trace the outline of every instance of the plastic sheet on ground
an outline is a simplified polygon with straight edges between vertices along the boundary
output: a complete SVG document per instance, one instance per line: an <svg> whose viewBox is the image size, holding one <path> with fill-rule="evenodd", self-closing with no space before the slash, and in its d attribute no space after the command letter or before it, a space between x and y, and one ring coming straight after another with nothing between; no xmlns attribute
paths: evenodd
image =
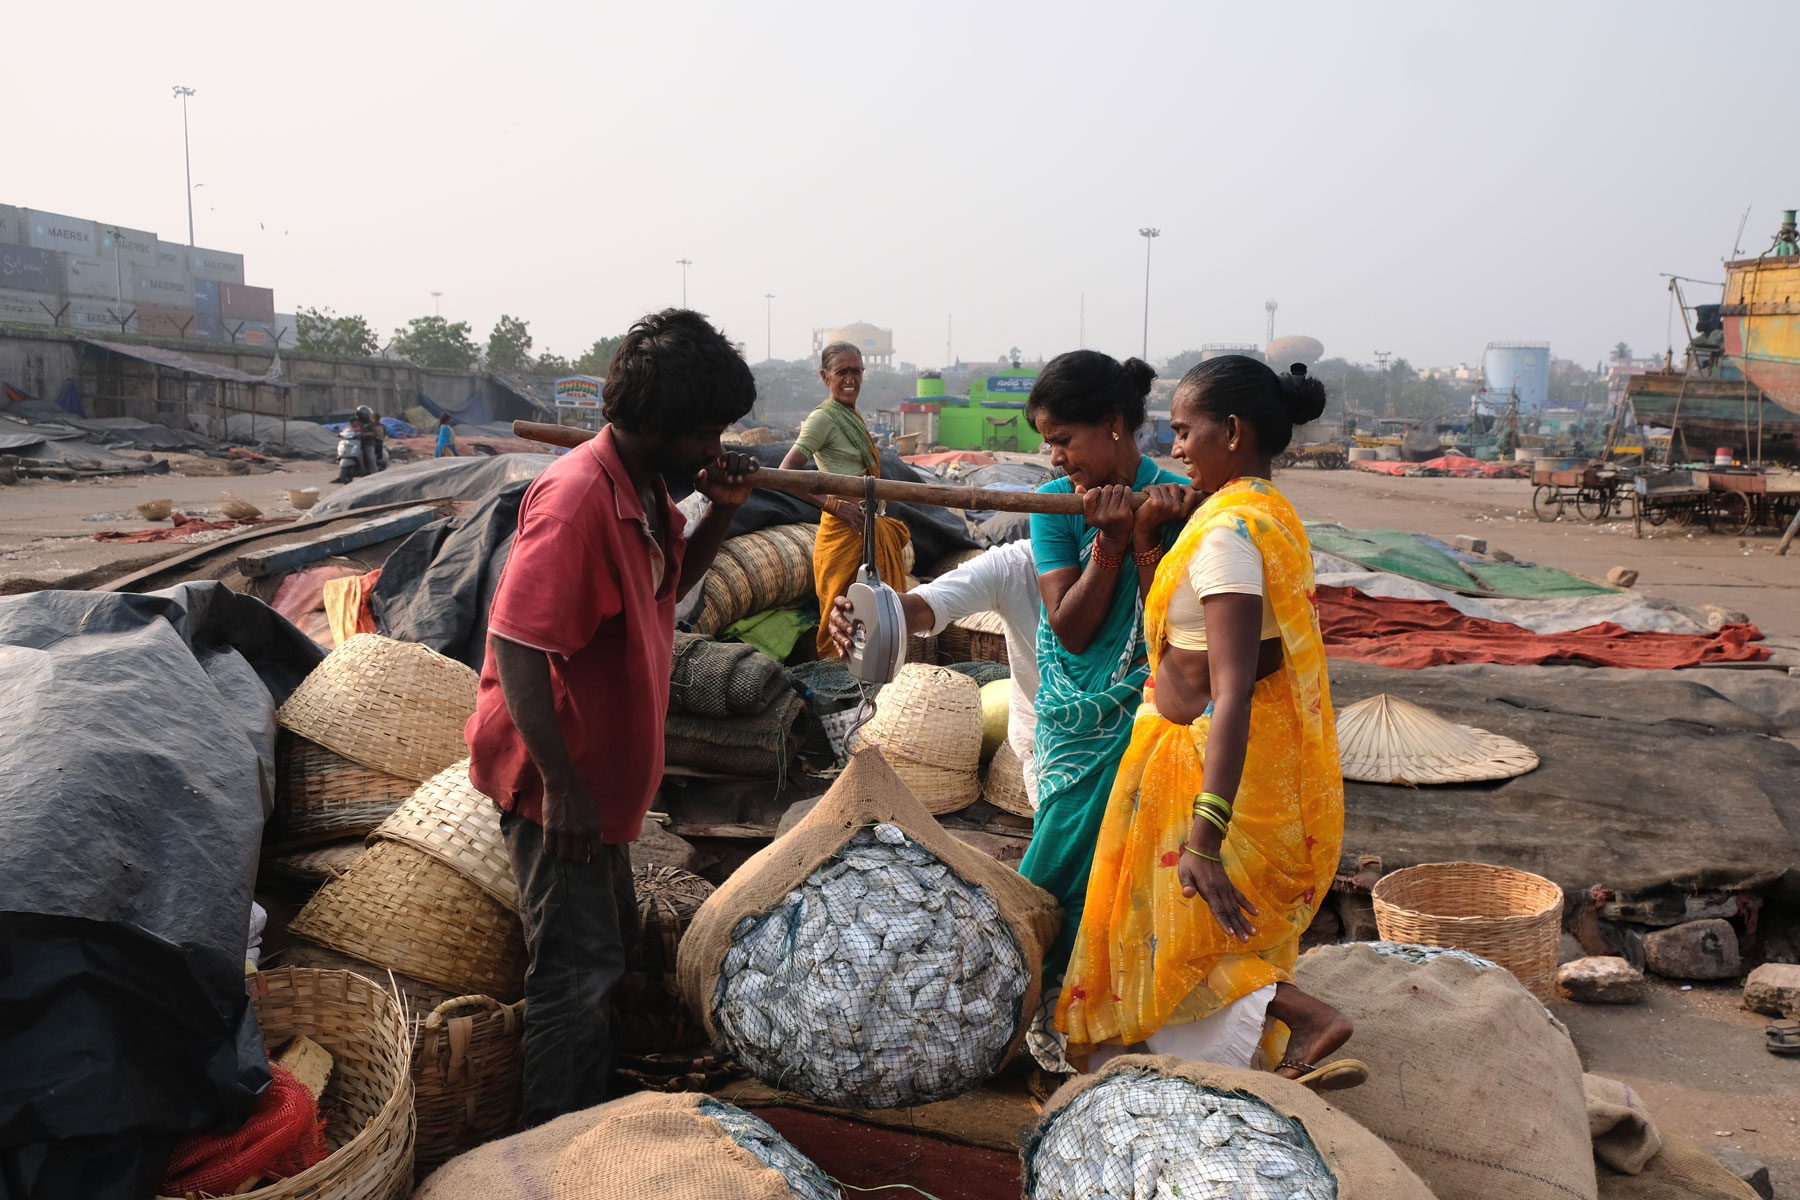
<svg viewBox="0 0 1800 1200"><path fill-rule="evenodd" d="M1504 596L1526 597L1597 595L1611 594L1615 589L1585 581L1557 568L1500 563L1462 563L1415 534L1396 530L1352 529L1328 522L1306 522L1307 535L1315 551L1343 558L1373 570L1388 571L1448 589L1479 593L1487 589Z"/></svg>
<svg viewBox="0 0 1800 1200"><path fill-rule="evenodd" d="M336 515L355 509L399 502L432 499L475 501L490 497L510 485L535 479L555 458L547 453L437 459L425 462L392 466L386 471L354 481L321 500L308 514L309 520Z"/></svg>
<svg viewBox="0 0 1800 1200"><path fill-rule="evenodd" d="M272 799L276 707L324 653L263 603L214 583L193 583L150 595L44 591L0 600L0 765L8 799L0 808L0 944L7 946L0 1000L0 1194L131 1200L154 1194L171 1144L181 1134L241 1121L270 1076L242 979L259 844Z"/></svg>
<svg viewBox="0 0 1800 1200"><path fill-rule="evenodd" d="M1494 731L1530 746L1541 757L1538 770L1509 780L1453 786L1413 788L1346 781L1345 854L1351 864L1362 853L1379 854L1388 870L1427 862L1470 861L1503 864L1541 874L1573 893L1597 884L1625 893L1761 888L1787 876L1787 887L1800 886L1800 831L1800 748L1769 734L1800 724L1800 681L1776 671L1641 671L1461 666L1408 671L1334 660L1329 674L1337 707L1383 692L1420 704L1451 721Z"/></svg>
<svg viewBox="0 0 1800 1200"><path fill-rule="evenodd" d="M1540 634L1567 632L1609 622L1628 630L1705 635L1710 631L1704 620L1674 604L1631 590L1592 595L1536 599L1488 598L1459 594L1391 572L1373 571L1335 557L1315 553L1315 579L1320 586L1354 589L1370 597L1438 601L1469 617L1510 623Z"/></svg>
<svg viewBox="0 0 1800 1200"><path fill-rule="evenodd" d="M267 443L286 446L292 450L329 459L335 456L339 437L319 424L302 420L285 420L278 416L239 412L227 416L225 422L227 439L234 442L253 445Z"/></svg>
<svg viewBox="0 0 1800 1200"><path fill-rule="evenodd" d="M166 469L166 464L157 466L119 454L91 439L86 432L73 424L53 423L33 424L0 414L0 453L16 455L29 465L74 470L97 470L132 473L149 473Z"/></svg>

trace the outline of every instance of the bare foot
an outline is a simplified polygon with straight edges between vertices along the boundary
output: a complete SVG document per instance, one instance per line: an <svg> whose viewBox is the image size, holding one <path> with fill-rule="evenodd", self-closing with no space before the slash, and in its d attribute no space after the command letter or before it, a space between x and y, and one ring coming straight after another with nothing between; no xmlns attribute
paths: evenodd
<svg viewBox="0 0 1800 1200"><path fill-rule="evenodd" d="M1353 1024L1340 1010L1303 992L1293 985L1285 982L1278 985L1267 1011L1289 1028L1290 1036L1285 1061L1318 1065L1324 1062L1348 1041L1354 1030ZM1282 1067L1276 1072L1288 1079L1298 1078L1304 1072L1294 1067Z"/></svg>

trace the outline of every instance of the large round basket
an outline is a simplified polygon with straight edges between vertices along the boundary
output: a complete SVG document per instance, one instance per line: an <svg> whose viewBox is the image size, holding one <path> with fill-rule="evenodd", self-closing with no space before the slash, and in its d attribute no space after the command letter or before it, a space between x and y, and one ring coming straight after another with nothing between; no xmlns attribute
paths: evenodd
<svg viewBox="0 0 1800 1200"><path fill-rule="evenodd" d="M389 995L398 990L409 1029L416 1030L435 1007L455 997L451 991L297 937L278 953L279 965L350 972L370 980Z"/></svg>
<svg viewBox="0 0 1800 1200"><path fill-rule="evenodd" d="M356 634L337 647L303 681L277 713L281 725L366 767L421 782L468 756L463 730L475 707L479 677L471 668L419 644L394 640L375 634Z"/></svg>
<svg viewBox="0 0 1800 1200"><path fill-rule="evenodd" d="M265 853L260 864L262 872L302 884L318 885L344 874L367 848L361 837L306 847L302 849Z"/></svg>
<svg viewBox="0 0 1800 1200"><path fill-rule="evenodd" d="M997 808L1014 815L1031 818L1035 815L1026 788L1022 763L1009 742L1002 742L989 764L985 775L982 797Z"/></svg>
<svg viewBox="0 0 1800 1200"><path fill-rule="evenodd" d="M979 686L969 677L943 668L909 662L877 695L875 716L858 731L857 745L880 745L885 759L925 807L935 815L957 811L973 803L980 793L981 703Z"/></svg>
<svg viewBox="0 0 1800 1200"><path fill-rule="evenodd" d="M763 529L726 540L701 583L701 605L693 623L694 632L713 637L733 623L754 613L795 603L813 594L812 555L816 529L807 525L785 525Z"/></svg>
<svg viewBox="0 0 1800 1200"><path fill-rule="evenodd" d="M307 738L285 729L279 731L274 809L265 834L265 848L274 852L350 837L362 837L377 827L418 785L412 780L365 767Z"/></svg>
<svg viewBox="0 0 1800 1200"><path fill-rule="evenodd" d="M625 1046L640 1055L675 1052L705 1045L704 1028L687 1006L675 975L678 947L697 910L714 891L713 884L695 874L672 867L634 868L633 873L641 933L628 957L618 1008Z"/></svg>
<svg viewBox="0 0 1800 1200"><path fill-rule="evenodd" d="M1511 868L1480 863L1456 862L1418 865L1385 875L1371 889L1378 930L1383 940L1456 948L1469 951L1505 967L1539 999L1548 1004L1557 997L1554 981L1560 945L1563 893L1557 885L1539 876Z"/></svg>
<svg viewBox="0 0 1800 1200"><path fill-rule="evenodd" d="M328 1157L303 1172L255 1190L258 1200L398 1200L412 1189L415 1122L409 1063L411 1040L402 1012L392 995L365 978L346 972L283 966L250 977L251 998L264 1040L272 1048L299 1035L312 1039L332 1055L332 1071L318 1106L327 1119Z"/></svg>
<svg viewBox="0 0 1800 1200"><path fill-rule="evenodd" d="M451 1158L475 1146L516 1133L522 1109L523 1001L507 1006L486 996L465 996L446 1001L429 1014L417 1030L412 1052L412 1071L418 1125L415 1176L419 1180Z"/></svg>
<svg viewBox="0 0 1800 1200"><path fill-rule="evenodd" d="M499 809L470 783L466 760L444 770L421 785L375 830L372 837L406 843L434 856L478 885L482 890L516 912L519 895L510 857L502 838Z"/></svg>
<svg viewBox="0 0 1800 1200"><path fill-rule="evenodd" d="M928 632L909 635L907 642L905 662L937 665L937 635Z"/></svg>
<svg viewBox="0 0 1800 1200"><path fill-rule="evenodd" d="M461 994L485 994L509 1002L522 997L525 954L519 920L512 910L441 859L409 843L377 839L342 877L327 882L290 923L292 934Z"/></svg>

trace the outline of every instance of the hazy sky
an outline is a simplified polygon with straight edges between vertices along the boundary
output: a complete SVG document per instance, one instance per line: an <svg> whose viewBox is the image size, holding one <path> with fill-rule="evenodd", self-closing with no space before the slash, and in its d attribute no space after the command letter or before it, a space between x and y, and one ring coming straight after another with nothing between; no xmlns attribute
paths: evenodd
<svg viewBox="0 0 1800 1200"><path fill-rule="evenodd" d="M12 7L0 200L184 237L181 115L169 85L190 85L197 242L246 254L248 282L274 287L279 310L318 305L365 314L382 333L433 306L485 334L502 311L529 319L537 346L568 354L681 297L680 257L691 258L688 298L762 359L766 293L773 293L775 357L808 354L812 328L864 319L894 329L898 358L942 364L950 313L957 357L1051 354L1078 345L1084 291L1087 344L1123 356L1141 347L1146 225L1155 225L1148 339L1152 359L1209 341L1262 341L1265 298L1280 301L1276 333L1309 333L1352 360L1388 349L1420 365L1477 361L1487 340L1550 339L1555 353L1591 363L1622 339L1644 354L1667 344L1666 271L1717 281L1746 206L1745 249L1764 247L1784 205L1800 205L1800 159L1784 147L1792 105L1786 73L1755 51L1787 28L1793 8L1775 3L980 3L475 3L141 4Z"/></svg>

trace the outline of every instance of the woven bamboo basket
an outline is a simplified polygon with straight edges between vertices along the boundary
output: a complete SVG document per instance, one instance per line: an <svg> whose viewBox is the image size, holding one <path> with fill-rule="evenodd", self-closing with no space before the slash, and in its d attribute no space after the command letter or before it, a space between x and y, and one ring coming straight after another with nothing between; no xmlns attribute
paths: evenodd
<svg viewBox="0 0 1800 1200"><path fill-rule="evenodd" d="M1473 782L1509 778L1529 772L1539 765L1539 756L1528 747L1501 734L1453 723L1418 705L1384 693L1337 710L1336 718L1342 774L1346 779L1413 786Z"/></svg>
<svg viewBox="0 0 1800 1200"><path fill-rule="evenodd" d="M987 661L1010 665L1004 637L1004 624L998 613L987 611L953 622L969 632L969 657L958 661Z"/></svg>
<svg viewBox="0 0 1800 1200"><path fill-rule="evenodd" d="M1556 884L1537 875L1507 867L1479 863L1453 862L1421 865L1396 871L1378 880L1372 890L1377 927L1383 940L1465 949L1508 969L1538 998L1547 1004L1558 997L1554 982L1560 945L1563 893Z"/></svg>
<svg viewBox="0 0 1800 1200"><path fill-rule="evenodd" d="M875 715L858 733L858 745L880 745L889 764L931 813L943 814L959 810L974 802L980 792L981 709L979 687L968 677L941 667L909 663L877 694Z"/></svg>
<svg viewBox="0 0 1800 1200"><path fill-rule="evenodd" d="M1034 813L1026 787L1022 763L1009 742L1002 742L989 764L985 775L982 795L985 800L1004 811L1021 817L1034 818Z"/></svg>
<svg viewBox="0 0 1800 1200"><path fill-rule="evenodd" d="M350 972L370 980L390 995L397 988L409 1029L416 1029L437 1006L456 997L451 991L297 937L279 952L277 965Z"/></svg>
<svg viewBox="0 0 1800 1200"><path fill-rule="evenodd" d="M257 1200L399 1200L412 1190L415 1119L409 1064L411 1038L400 1008L391 994L365 978L346 972L283 966L250 976L251 998L265 1043L274 1046L301 1035L313 1040L332 1055L332 1070L318 1107L327 1120L328 1157L307 1170L254 1191Z"/></svg>
<svg viewBox="0 0 1800 1200"><path fill-rule="evenodd" d="M517 1132L522 1109L524 1003L506 1005L486 996L465 996L447 1000L432 1011L415 1031L411 1062L417 1124L414 1177L419 1180L453 1157L474 1147Z"/></svg>
<svg viewBox="0 0 1800 1200"><path fill-rule="evenodd" d="M937 665L937 635L930 633L920 633L909 635L905 662L932 665Z"/></svg>
<svg viewBox="0 0 1800 1200"><path fill-rule="evenodd" d="M421 783L468 755L463 729L474 710L479 677L473 670L424 646L369 634L356 634L341 644L301 683L277 714L281 725L367 767Z"/></svg>
<svg viewBox="0 0 1800 1200"><path fill-rule="evenodd" d="M958 551L944 557L932 566L927 577L933 579L940 577L981 556L985 551L979 548L972 548Z"/></svg>
<svg viewBox="0 0 1800 1200"><path fill-rule="evenodd" d="M629 955L618 1008L624 1044L639 1054L671 1053L704 1046L707 1040L702 1024L690 1010L675 977L678 946L698 910L715 888L700 876L673 867L633 868L634 882L641 933Z"/></svg>
<svg viewBox="0 0 1800 1200"><path fill-rule="evenodd" d="M694 622L694 631L711 637L745 617L765 610L794 604L813 595L812 552L816 529L806 525L787 525L768 528L726 540L703 580L701 606Z"/></svg>
<svg viewBox="0 0 1800 1200"><path fill-rule="evenodd" d="M158 521L168 519L173 511L173 501L169 499L155 499L136 504L136 510L140 518L150 521Z"/></svg>
<svg viewBox="0 0 1800 1200"><path fill-rule="evenodd" d="M418 785L414 781L365 767L307 738L285 729L279 731L274 812L265 833L265 847L272 851L291 849L348 837L364 837L381 823Z"/></svg>
<svg viewBox="0 0 1800 1200"><path fill-rule="evenodd" d="M518 910L518 891L510 857L501 834L499 809L470 783L466 760L444 770L421 785L374 831L371 837L405 843L430 854L450 866L514 912Z"/></svg>
<svg viewBox="0 0 1800 1200"><path fill-rule="evenodd" d="M519 920L513 911L440 858L408 843L377 838L343 877L327 882L290 923L292 934L450 990L454 994L486 994L508 1003L522 996L525 954Z"/></svg>
<svg viewBox="0 0 1800 1200"><path fill-rule="evenodd" d="M320 884L344 874L365 851L365 844L361 836L297 850L266 854L261 861L261 869L269 874L306 884Z"/></svg>

